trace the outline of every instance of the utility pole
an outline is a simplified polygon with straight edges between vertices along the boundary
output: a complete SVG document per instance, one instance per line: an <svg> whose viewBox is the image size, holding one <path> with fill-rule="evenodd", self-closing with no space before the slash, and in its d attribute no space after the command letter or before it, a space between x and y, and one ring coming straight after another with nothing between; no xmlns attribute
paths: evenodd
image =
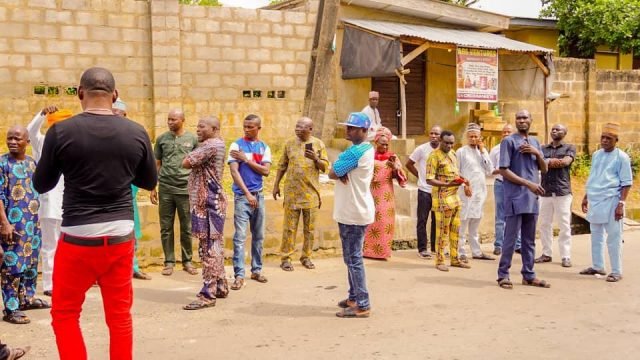
<svg viewBox="0 0 640 360"><path fill-rule="evenodd" d="M331 82L333 50L332 46L336 31L340 0L320 0L318 7L316 26L311 56L303 113L314 121L314 136L321 138L324 126L324 120L327 100Z"/></svg>

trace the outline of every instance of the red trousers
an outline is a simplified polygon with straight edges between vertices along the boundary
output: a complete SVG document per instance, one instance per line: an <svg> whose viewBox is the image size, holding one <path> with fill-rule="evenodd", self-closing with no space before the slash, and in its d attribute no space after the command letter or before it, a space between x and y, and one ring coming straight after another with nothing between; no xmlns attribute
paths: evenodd
<svg viewBox="0 0 640 360"><path fill-rule="evenodd" d="M133 343L132 342L133 334L131 310L133 300L132 275L134 240L114 245L94 246L81 246L68 243L63 240L64 234L62 234L54 259L52 308L51 312L53 329L56 336L56 342L61 360L87 360L87 353L79 323L86 292L98 281L102 296L106 322L109 329L110 339L110 359L115 360L132 360Z"/></svg>

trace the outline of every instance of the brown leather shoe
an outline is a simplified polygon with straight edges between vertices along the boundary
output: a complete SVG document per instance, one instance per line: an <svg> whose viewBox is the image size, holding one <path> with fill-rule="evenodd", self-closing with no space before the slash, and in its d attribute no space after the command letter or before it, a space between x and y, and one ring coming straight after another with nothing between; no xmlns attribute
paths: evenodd
<svg viewBox="0 0 640 360"><path fill-rule="evenodd" d="M250 278L253 280L257 281L261 283L265 283L268 282L268 279L260 273L252 273Z"/></svg>
<svg viewBox="0 0 640 360"><path fill-rule="evenodd" d="M552 261L552 257L548 256L543 254L544 255L542 255L534 260L535 263L543 263L550 262Z"/></svg>
<svg viewBox="0 0 640 360"><path fill-rule="evenodd" d="M134 279L145 280L151 280L152 278L151 276L141 271L139 271L133 273L133 277Z"/></svg>
<svg viewBox="0 0 640 360"><path fill-rule="evenodd" d="M239 276L236 276L234 281L232 285L229 287L233 290L239 290L244 287L245 283L243 278Z"/></svg>

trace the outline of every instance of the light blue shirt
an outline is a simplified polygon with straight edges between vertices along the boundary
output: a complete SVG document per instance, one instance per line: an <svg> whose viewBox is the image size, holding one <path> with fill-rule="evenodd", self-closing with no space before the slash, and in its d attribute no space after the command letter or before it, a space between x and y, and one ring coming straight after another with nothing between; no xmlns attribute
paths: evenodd
<svg viewBox="0 0 640 360"><path fill-rule="evenodd" d="M589 202L589 207L586 218L590 223L599 224L604 224L614 220L614 212L620 198L621 188L632 185L632 174L629 155L617 148L610 152L605 152L602 148L593 154L590 174L586 186L587 198Z"/></svg>

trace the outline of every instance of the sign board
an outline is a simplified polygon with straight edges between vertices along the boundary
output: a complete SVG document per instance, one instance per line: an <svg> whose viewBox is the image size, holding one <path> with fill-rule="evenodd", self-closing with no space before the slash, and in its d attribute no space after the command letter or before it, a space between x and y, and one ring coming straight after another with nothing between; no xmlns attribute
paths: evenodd
<svg viewBox="0 0 640 360"><path fill-rule="evenodd" d="M462 102L497 102L498 96L498 54L497 50L488 49L466 48L458 47L456 54L456 77L457 101Z"/></svg>

